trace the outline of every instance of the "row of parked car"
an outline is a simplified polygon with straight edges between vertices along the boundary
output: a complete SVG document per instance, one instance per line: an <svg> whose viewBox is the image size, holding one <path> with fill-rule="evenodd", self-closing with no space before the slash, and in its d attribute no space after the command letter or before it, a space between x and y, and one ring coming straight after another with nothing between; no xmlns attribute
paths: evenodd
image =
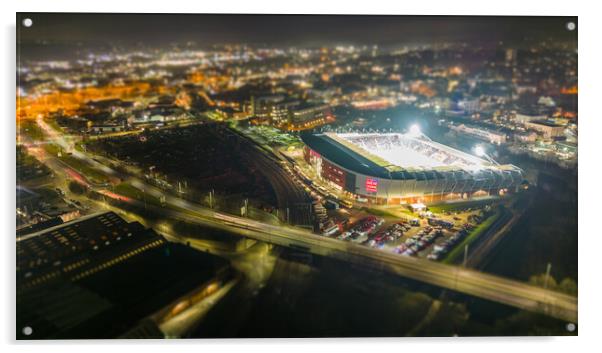
<svg viewBox="0 0 602 353"><path fill-rule="evenodd" d="M373 216L367 216L361 220L349 230L342 233L337 238L341 240L347 240L352 241L358 243L362 243L368 240L369 236L375 232L378 228L380 226L384 223L383 219Z"/></svg>
<svg viewBox="0 0 602 353"><path fill-rule="evenodd" d="M475 227L470 223L466 223L458 227L451 222L437 222L429 219L429 225L420 230L418 233L408 238L402 243L396 247L393 251L404 256L416 256L423 251L432 245L432 251L427 255L427 259L434 260L439 260L467 236L469 231ZM385 229L380 231L377 230L384 222L384 220L375 216L367 216L359 221L348 230L338 235L337 239L359 243L376 248L383 248L385 244L401 239L405 232L409 231L412 227L419 226L419 222L413 219L393 224ZM435 245L435 241L440 237L444 235L444 228L446 232L451 232L454 234ZM333 224L332 231L325 235L331 235L337 231Z"/></svg>
<svg viewBox="0 0 602 353"><path fill-rule="evenodd" d="M394 251L405 256L415 256L419 252L423 250L427 247L434 243L438 237L443 235L442 227L435 227L427 226L421 231L415 235L409 238L402 244L397 247Z"/></svg>
<svg viewBox="0 0 602 353"><path fill-rule="evenodd" d="M398 239L402 237L405 231L409 230L411 226L406 222L400 222L392 225L385 230L378 233L372 238L367 241L366 245L377 248L383 248L384 244Z"/></svg>
<svg viewBox="0 0 602 353"><path fill-rule="evenodd" d="M460 230L440 244L435 245L431 253L427 255L427 259L432 260L439 260L446 254L456 245L465 238L473 227L472 225L467 223L463 225L463 226Z"/></svg>

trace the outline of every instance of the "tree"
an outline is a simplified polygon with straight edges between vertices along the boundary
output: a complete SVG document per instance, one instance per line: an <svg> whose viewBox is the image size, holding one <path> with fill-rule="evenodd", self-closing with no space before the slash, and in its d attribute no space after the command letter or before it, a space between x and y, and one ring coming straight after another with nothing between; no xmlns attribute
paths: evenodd
<svg viewBox="0 0 602 353"><path fill-rule="evenodd" d="M559 284L557 288L558 288L558 290L571 295L577 295L578 290L577 283L572 279L567 277L562 280Z"/></svg>
<svg viewBox="0 0 602 353"><path fill-rule="evenodd" d="M559 282L558 283L551 275L548 280L547 287L548 289L565 293L571 295L577 295L577 285L576 281L568 277ZM529 283L537 286L544 287L546 274L539 274L539 275L530 276Z"/></svg>
<svg viewBox="0 0 602 353"><path fill-rule="evenodd" d="M535 275L530 277L529 282L530 283L537 286L543 287L546 283L546 275L544 272L543 274ZM547 283L547 288L553 290L557 287L557 283L553 276L550 276Z"/></svg>
<svg viewBox="0 0 602 353"><path fill-rule="evenodd" d="M80 195L85 193L86 191L86 187L83 185L79 183L72 181L71 181L68 186L70 191L76 194Z"/></svg>

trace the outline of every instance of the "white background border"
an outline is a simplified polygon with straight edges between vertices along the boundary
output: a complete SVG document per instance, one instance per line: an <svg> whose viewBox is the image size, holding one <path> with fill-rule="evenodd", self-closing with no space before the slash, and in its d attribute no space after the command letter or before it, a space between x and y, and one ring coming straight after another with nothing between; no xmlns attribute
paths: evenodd
<svg viewBox="0 0 602 353"><path fill-rule="evenodd" d="M230 1L169 1L151 2L147 0L126 1L120 0L100 0L96 1L74 0L2 0L2 23L1 86L2 118L0 145L2 150L2 209L0 213L2 226L0 262L3 268L0 284L1 305L0 332L5 351L47 351L104 353L108 350L143 349L147 352L177 351L182 352L215 351L274 352L306 352L310 350L356 352L426 352L486 352L491 353L541 349L547 352L598 351L600 344L599 324L602 281L600 261L601 238L599 209L602 172L602 125L600 83L601 57L601 14L594 1L535 1L515 0L491 1L446 0L436 1L399 1L371 0L362 2L313 0L287 1L248 0ZM541 338L451 338L319 339L128 341L68 341L37 343L23 343L15 341L14 281L15 277L14 215L15 195L15 14L21 12L116 12L201 13L302 13L353 14L448 15L537 15L578 16L579 50L579 237L579 337ZM133 344L145 346L137 349Z"/></svg>

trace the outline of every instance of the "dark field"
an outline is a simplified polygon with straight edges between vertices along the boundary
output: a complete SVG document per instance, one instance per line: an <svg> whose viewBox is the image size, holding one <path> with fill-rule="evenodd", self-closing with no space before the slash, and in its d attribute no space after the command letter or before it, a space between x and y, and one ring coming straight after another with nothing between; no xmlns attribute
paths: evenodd
<svg viewBox="0 0 602 353"><path fill-rule="evenodd" d="M160 131L146 131L139 135L103 139L89 143L88 148L98 151L140 167L148 174L153 169L153 177L163 180L172 185L174 189L182 189L187 193L189 198L202 199L206 198L209 191L214 190L217 196L234 197L238 199L248 198L271 204L275 202L272 190L266 179L242 157L237 144L227 140L215 129L205 124L180 128L164 129Z"/></svg>
<svg viewBox="0 0 602 353"><path fill-rule="evenodd" d="M564 322L543 316L520 311L515 309L391 276L381 272L368 270L325 258L303 256L283 249L271 277L264 288L252 294L246 293L243 286L217 306L190 337L366 337L514 335L567 335Z"/></svg>

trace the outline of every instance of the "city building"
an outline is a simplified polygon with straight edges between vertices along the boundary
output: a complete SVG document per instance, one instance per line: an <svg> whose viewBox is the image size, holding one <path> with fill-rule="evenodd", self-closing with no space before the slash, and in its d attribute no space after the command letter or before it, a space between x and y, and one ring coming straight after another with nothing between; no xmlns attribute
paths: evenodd
<svg viewBox="0 0 602 353"><path fill-rule="evenodd" d="M112 211L86 216L30 234L17 237L17 281L17 338L39 339L84 338L116 338L126 335L132 338L163 338L158 326L149 318L184 295L211 281L218 286L230 275L227 261L181 244L170 243L150 229L145 228L138 222L128 223ZM32 335L24 336L23 327L31 327ZM127 334L141 326L145 327L136 334Z"/></svg>
<svg viewBox="0 0 602 353"><path fill-rule="evenodd" d="M247 118L251 116L250 115L244 111L240 111L231 107L219 107L214 110L214 111L221 119L226 120L232 120L230 119L238 120L242 120Z"/></svg>
<svg viewBox="0 0 602 353"><path fill-rule="evenodd" d="M505 60L508 65L512 65L516 64L517 56L517 50L513 48L507 48L505 51Z"/></svg>
<svg viewBox="0 0 602 353"><path fill-rule="evenodd" d="M514 139L519 142L526 143L534 143L537 139L538 135L534 132L526 132L524 133L514 133Z"/></svg>
<svg viewBox="0 0 602 353"><path fill-rule="evenodd" d="M515 115L514 119L517 123L524 124L525 124L532 121L545 119L547 117L540 115L531 115L518 113L516 114Z"/></svg>
<svg viewBox="0 0 602 353"><path fill-rule="evenodd" d="M115 132L119 132L123 130L123 125L117 124L104 124L102 125L92 125L90 129L90 132L97 134L110 133Z"/></svg>
<svg viewBox="0 0 602 353"><path fill-rule="evenodd" d="M467 134L492 143L500 145L506 143L506 134L502 132L494 131L486 128L467 125L465 124L458 125L450 125L450 129L454 131Z"/></svg>
<svg viewBox="0 0 602 353"><path fill-rule="evenodd" d="M285 97L282 95L269 95L257 97L253 96L252 95L250 105L250 114L257 118L262 119L269 120L271 116L272 110L273 105L274 105L285 100Z"/></svg>
<svg viewBox="0 0 602 353"><path fill-rule="evenodd" d="M295 108L301 105L301 102L297 100L286 100L273 104L271 114L270 116L273 124L277 126L281 125L285 125L291 122L291 115Z"/></svg>
<svg viewBox="0 0 602 353"><path fill-rule="evenodd" d="M463 99L465 100L460 100L458 103L458 108L462 109L465 112L469 114L475 113L480 111L480 100L478 99Z"/></svg>
<svg viewBox="0 0 602 353"><path fill-rule="evenodd" d="M564 130L565 130L564 126L545 120L535 120L533 121L527 122L523 125L528 129L534 130L543 135L544 138L548 139L552 139L558 137L564 136Z"/></svg>
<svg viewBox="0 0 602 353"><path fill-rule="evenodd" d="M367 134L353 133L342 134L330 133L321 134L302 134L302 139L306 145L304 149L304 158L320 177L334 187L355 197L364 198L378 204L407 204L476 197L515 191L523 179L521 169L511 165L499 165L435 142L425 137L417 137L396 133L371 133Z"/></svg>
<svg viewBox="0 0 602 353"><path fill-rule="evenodd" d="M292 111L291 119L290 121L294 129L300 129L312 127L320 122L324 123L331 115L330 105L326 104L310 105L308 104L295 107Z"/></svg>
<svg viewBox="0 0 602 353"><path fill-rule="evenodd" d="M17 214L17 232L24 234L29 230L36 229L40 229L37 224L47 224L48 221L61 223L69 221L80 216L80 210L75 207L73 203L67 203L57 194L50 190L44 190L44 195L55 194L55 197L43 197L38 193L25 187L17 186L16 192L17 196L16 208Z"/></svg>

